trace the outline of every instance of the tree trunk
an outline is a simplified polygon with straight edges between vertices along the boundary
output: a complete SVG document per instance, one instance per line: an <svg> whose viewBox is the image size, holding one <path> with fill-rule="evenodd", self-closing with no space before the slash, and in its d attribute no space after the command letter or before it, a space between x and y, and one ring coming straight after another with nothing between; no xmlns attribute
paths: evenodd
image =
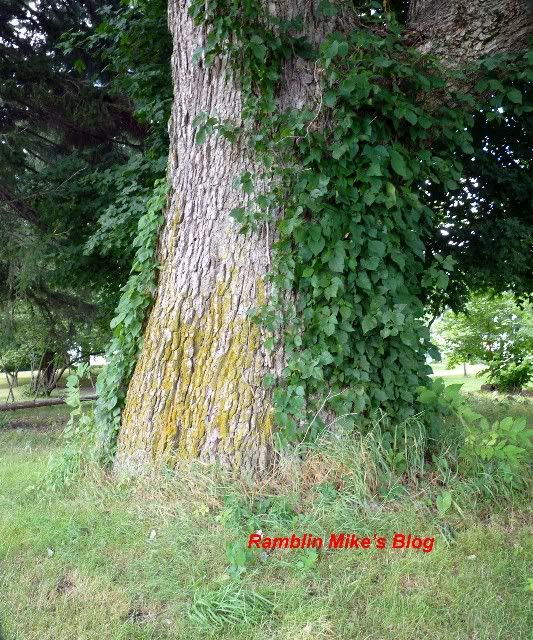
<svg viewBox="0 0 533 640"><path fill-rule="evenodd" d="M9 398L7 404L0 404L0 412L11 411L13 410L26 409L51 406L66 404L65 398L46 398L46 399L15 402L15 401L9 403ZM98 400L96 394L90 394L79 398L81 402Z"/></svg>
<svg viewBox="0 0 533 640"><path fill-rule="evenodd" d="M34 391L38 392L41 388L44 394L48 396L50 395L54 387L55 374L56 370L55 363L55 358L56 354L52 351L46 351L42 357L39 371L36 379Z"/></svg>
<svg viewBox="0 0 533 640"><path fill-rule="evenodd" d="M239 120L241 100L237 79L229 73L223 57L208 68L192 62L192 55L205 39L204 30L194 27L187 11L187 0L171 0L169 8L170 27L174 42L172 69L175 94L170 127L170 151L169 174L171 190L166 218L159 242L160 273L156 297L145 328L143 348L128 389L118 446L116 467L135 470L155 460L171 462L196 458L253 473L264 471L270 464L272 428L269 395L260 384L264 375L274 367L263 347L261 329L250 321L247 314L270 295L265 277L269 270L271 234L266 227L252 235L241 235L229 214L233 207L242 206L243 195L231 185L244 170L253 170L253 164L242 147L212 135L202 147L195 144L192 120L201 111L222 119ZM462 62L503 45L493 28L496 19L503 33L517 31L508 25L519 19L514 15L499 15L495 1L471 3L460 13L460 1L440 2L413 2L412 24L438 53L450 59L457 55ZM295 59L288 64L279 96L280 107L302 106L316 88L309 64ZM304 0L279 0L267 3L270 11L281 17L304 15L305 30L316 41L340 26L314 12L317 4ZM435 16L443 17L437 26L432 21ZM511 41L504 36L505 47ZM522 34L522 20L518 30Z"/></svg>
<svg viewBox="0 0 533 640"><path fill-rule="evenodd" d="M172 66L175 94L170 126L169 178L171 191L165 225L160 237L159 254L161 265L157 294L145 331L144 346L129 387L119 441L116 466L137 467L159 457L169 461L192 458L239 466L252 472L263 470L269 465L271 430L269 401L260 381L271 365L262 344L261 330L246 317L251 308L263 302L268 292L264 279L268 269L270 250L266 233L250 236L241 235L228 213L243 202L241 195L232 185L233 181L251 165L240 146L212 135L202 147L196 144L192 119L199 113L217 114L218 118L240 120L241 101L237 82L229 77L225 61L220 59L210 68L192 62L192 54L202 41L203 34L192 23L184 0L170 0L169 21L174 43Z"/></svg>

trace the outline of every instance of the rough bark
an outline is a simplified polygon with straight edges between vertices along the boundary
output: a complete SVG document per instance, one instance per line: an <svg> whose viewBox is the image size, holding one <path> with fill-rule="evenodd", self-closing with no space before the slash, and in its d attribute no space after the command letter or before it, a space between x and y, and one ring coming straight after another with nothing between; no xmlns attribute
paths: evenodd
<svg viewBox="0 0 533 640"><path fill-rule="evenodd" d="M533 33L531 3L527 0L412 0L409 9L409 23L419 34L422 41L419 49L424 52L430 51L454 65L462 64L474 61L486 55L521 50L527 46L528 38Z"/></svg>
<svg viewBox="0 0 533 640"><path fill-rule="evenodd" d="M170 127L171 147L169 169L171 196L159 244L159 257L162 264L155 301L145 329L143 348L128 390L116 461L117 468L135 470L155 460L173 462L195 458L255 473L265 470L271 462L271 417L268 394L261 385L262 376L274 366L262 346L261 330L248 319L248 312L270 295L265 279L269 266L271 236L264 229L254 235L242 236L229 215L232 208L242 205L242 194L232 186L233 180L253 164L242 147L212 136L202 147L195 144L192 120L200 111L225 119L238 120L242 106L237 79L228 73L227 62L222 58L209 68L192 63L192 53L202 44L206 33L194 27L187 13L187 0L171 0L169 8L170 27L174 42L173 64L174 104ZM495 26L508 20L493 7L498 2L473 2L460 14L458 0L447 2L415 2L411 13L412 25L439 55L467 59L503 46ZM303 105L317 91L312 71L307 63L299 60L288 63L279 97L280 108ZM269 10L282 18L302 13L306 32L318 40L329 30L340 27L314 13L315 3L304 0L280 0L268 3ZM469 25L461 22L459 15L476 22ZM522 34L522 14L516 18ZM344 29L350 22L342 15ZM479 10L487 4L491 11Z"/></svg>
<svg viewBox="0 0 533 640"><path fill-rule="evenodd" d="M158 458L173 463L181 459L197 458L255 474L270 467L272 427L269 393L261 386L265 373L279 366L280 358L271 358L264 349L261 329L250 321L248 312L264 303L270 292L265 277L269 270L272 238L266 226L254 235L243 236L229 214L232 208L243 205L243 194L231 184L244 171L253 169L253 163L242 146L213 136L202 146L195 145L192 119L200 112L239 122L242 105L238 79L231 74L223 57L209 68L192 62L192 54L205 38L204 30L195 28L187 14L187 0L171 0L169 7L169 23L174 42L173 62L174 104L169 128L171 145L169 173L172 193L158 250L161 264L157 294L146 326L143 350L129 386L115 466L134 470ZM316 89L311 68L301 60L288 63L279 96L280 106L302 106ZM326 24L305 0L280 0L268 3L269 10L280 18L304 15L307 29L318 37Z"/></svg>
<svg viewBox="0 0 533 640"><path fill-rule="evenodd" d="M260 330L247 318L247 312L266 298L264 278L268 268L269 250L265 236L247 237L240 234L228 215L232 208L240 205L241 196L231 184L249 165L241 147L212 136L202 147L195 144L192 120L201 111L225 119L238 119L241 109L239 89L222 59L210 68L193 64L192 53L201 44L204 33L194 27L187 13L187 2L175 0L169 4L169 22L174 42L172 65L175 94L170 127L170 168L171 197L160 241L160 260L162 264L156 299L147 324L143 349L129 387L119 443L117 466L138 467L160 456L167 459L196 458L207 461L234 462L252 470L267 467L271 424L268 402L260 381L268 366L267 356L262 348Z"/></svg>

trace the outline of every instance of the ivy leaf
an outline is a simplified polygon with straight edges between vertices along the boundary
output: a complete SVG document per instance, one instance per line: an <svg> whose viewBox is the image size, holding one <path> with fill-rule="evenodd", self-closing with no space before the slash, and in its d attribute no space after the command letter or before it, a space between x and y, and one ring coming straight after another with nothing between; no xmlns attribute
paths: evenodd
<svg viewBox="0 0 533 640"><path fill-rule="evenodd" d="M323 236L319 236L316 238L310 239L307 244L312 253L316 256L322 251L325 245L325 240Z"/></svg>
<svg viewBox="0 0 533 640"><path fill-rule="evenodd" d="M337 98L337 96L335 92L330 90L331 91L327 91L324 95L324 104L328 107L332 107L336 104Z"/></svg>
<svg viewBox="0 0 533 640"><path fill-rule="evenodd" d="M328 260L328 265L331 270L335 272L342 272L344 268L345 255L345 251L344 247L342 243L338 243L335 247L334 253L332 257Z"/></svg>
<svg viewBox="0 0 533 640"><path fill-rule="evenodd" d="M195 141L197 145L203 145L207 137L207 128L204 126L202 126L197 129L195 136Z"/></svg>
<svg viewBox="0 0 533 640"><path fill-rule="evenodd" d="M193 63L197 63L203 56L205 51L204 47L200 46L198 47L197 47L193 53L192 60Z"/></svg>
<svg viewBox="0 0 533 640"><path fill-rule="evenodd" d="M348 148L348 144L345 144L337 143L333 145L332 150L332 157L337 160L346 152Z"/></svg>
<svg viewBox="0 0 533 640"><path fill-rule="evenodd" d="M266 58L267 50L266 46L264 44L262 39L259 36L255 35L250 38L250 47L254 55L258 60L262 61Z"/></svg>
<svg viewBox="0 0 533 640"><path fill-rule="evenodd" d="M409 174L403 158L401 154L394 149L390 149L389 153L392 167L397 174L404 178L408 178Z"/></svg>
<svg viewBox="0 0 533 640"><path fill-rule="evenodd" d="M367 176L372 177L378 177L382 176L381 168L379 164L377 163L372 163L368 169L367 172Z"/></svg>
<svg viewBox="0 0 533 640"><path fill-rule="evenodd" d="M334 17L337 13L337 7L329 0L321 0L318 7L320 12L325 16L330 17Z"/></svg>
<svg viewBox="0 0 533 640"><path fill-rule="evenodd" d="M449 282L449 278L447 274L443 271L439 271L437 277L436 283L435 285L437 289L441 290L445 290L447 287Z"/></svg>
<svg viewBox="0 0 533 640"><path fill-rule="evenodd" d="M412 111L406 109L403 114L403 116L410 124L414 125L417 123L418 119L417 115Z"/></svg>
<svg viewBox="0 0 533 640"><path fill-rule="evenodd" d="M386 252L386 244L381 241L377 240L373 240L369 242L369 250L371 255L379 258L383 258Z"/></svg>
<svg viewBox="0 0 533 640"><path fill-rule="evenodd" d="M365 315L363 318L361 325L363 333L364 334L368 333L371 330L377 326L377 322L375 318L373 316Z"/></svg>
<svg viewBox="0 0 533 640"><path fill-rule="evenodd" d="M514 88L511 89L507 91L507 96L510 101L516 104L522 104L522 93L518 89Z"/></svg>
<svg viewBox="0 0 533 640"><path fill-rule="evenodd" d="M379 257L375 256L374 256L370 258L365 258L361 260L361 265L366 269L372 271L377 269L379 265L380 261Z"/></svg>
<svg viewBox="0 0 533 640"><path fill-rule="evenodd" d="M240 224L243 224L245 220L246 214L246 213L245 209L241 207L238 207L231 210L230 215L234 220Z"/></svg>
<svg viewBox="0 0 533 640"><path fill-rule="evenodd" d="M368 276L366 272L362 270L358 275L356 279L356 282L358 286L366 290L370 290L372 289L372 285Z"/></svg>
<svg viewBox="0 0 533 640"><path fill-rule="evenodd" d="M326 60L330 60L337 56L345 56L348 52L348 45L347 41L334 39L324 41L320 46L321 52Z"/></svg>

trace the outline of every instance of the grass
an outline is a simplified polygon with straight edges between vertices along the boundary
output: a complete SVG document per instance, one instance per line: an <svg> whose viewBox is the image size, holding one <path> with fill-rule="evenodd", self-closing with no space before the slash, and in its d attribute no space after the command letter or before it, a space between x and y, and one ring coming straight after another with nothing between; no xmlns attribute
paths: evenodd
<svg viewBox="0 0 533 640"><path fill-rule="evenodd" d="M34 395L28 393L28 387L31 381L31 371L20 371L18 377L18 385L12 390L16 401L26 401L34 399ZM8 397L9 387L5 374L0 372L0 404L5 403ZM98 367L91 367L92 380L87 379L82 381L82 386L85 392L94 392L93 384L96 379L97 374L100 368ZM57 397L64 396L65 392L64 389L68 372L63 375L59 382L58 387L52 392L51 397ZM37 396L41 398L45 396Z"/></svg>
<svg viewBox="0 0 533 640"><path fill-rule="evenodd" d="M483 365L467 365L467 377L464 376L463 366L459 366L448 369L444 363L432 363L433 377L442 377L447 385L452 384L462 384L462 392L475 392L479 391L482 385L488 382L485 376L478 376L479 372L483 369Z"/></svg>
<svg viewBox="0 0 533 640"><path fill-rule="evenodd" d="M41 480L50 456L60 451L60 431L66 407L54 407L13 416L21 428L0 427L0 618L3 622L3 640L203 640L210 637L225 640L417 640L526 639L531 628L530 599L526 587L533 550L526 506L519 498L509 498L504 504L481 502L458 485L451 490L457 506L442 517L435 508L435 498L443 491L438 476L419 482L415 468L410 481L389 477L383 491L382 470L367 440L347 447L333 440L301 461L286 460L275 479L257 489L227 477L217 470L192 467L140 481L116 481L97 472L67 491L48 494L31 488ZM396 531L436 538L431 553L408 549L247 551L247 535L258 528L270 536L309 532L327 539L330 532L352 531L372 537L375 532L390 539ZM503 409L482 397L479 409L497 416ZM27 427L30 420L39 428Z"/></svg>
<svg viewBox="0 0 533 640"><path fill-rule="evenodd" d="M481 371L485 368L483 364L467 364L467 376L464 375L464 370L462 365L456 366L448 369L445 363L440 362L431 364L433 371L433 377L440 377L444 379L446 385L455 384L462 384L462 391L468 393L480 391L482 385L490 383L486 375L479 375ZM533 389L532 385L528 384L525 389ZM500 394L490 394L497 396Z"/></svg>

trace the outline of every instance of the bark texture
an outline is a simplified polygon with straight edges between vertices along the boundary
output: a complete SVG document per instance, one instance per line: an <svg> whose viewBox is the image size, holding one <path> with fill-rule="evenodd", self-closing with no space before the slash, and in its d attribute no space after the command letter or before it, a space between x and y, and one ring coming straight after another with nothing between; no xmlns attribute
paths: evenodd
<svg viewBox="0 0 533 640"><path fill-rule="evenodd" d="M526 48L529 36L533 33L532 3L528 0L411 0L409 11L409 20L411 25L420 35L422 42L419 49L424 52L430 51L453 65L468 63L487 55L520 50Z"/></svg>
<svg viewBox="0 0 533 640"><path fill-rule="evenodd" d="M192 120L200 112L239 122L242 104L238 83L223 58L210 67L191 62L194 51L204 43L205 30L195 28L188 14L188 0L170 0L169 24L174 44L172 63L174 102L170 125L170 167L171 198L159 244L160 272L157 293L144 335L144 346L129 387L119 440L116 466L134 471L157 459L172 463L194 457L206 462L215 462L252 474L263 472L271 463L272 422L269 393L261 386L265 373L280 367L281 355L273 359L265 352L260 328L248 319L249 311L265 302L269 292L265 277L269 270L272 238L267 227L252 236L243 236L229 215L232 209L243 204L243 195L232 183L244 171L254 168L243 147L212 135L202 147L195 144ZM312 70L307 62L296 60L287 64L279 96L280 108L305 105L317 91ZM306 31L321 39L329 23L316 13L314 4L303 0L280 0L268 3L268 10L278 17L290 18L303 14Z"/></svg>
<svg viewBox="0 0 533 640"><path fill-rule="evenodd" d="M129 387L118 446L117 467L135 470L158 459L173 464L180 460L196 458L206 462L216 462L254 474L264 471L272 462L270 397L261 384L264 374L275 366L263 348L261 330L249 320L247 313L270 295L264 278L268 271L272 235L265 231L243 237L229 215L232 208L242 205L243 195L231 185L236 177L253 166L242 147L213 136L202 146L195 145L192 119L201 112L238 122L242 104L237 79L232 77L223 58L209 68L191 62L193 53L204 42L205 32L194 27L187 13L187 0L170 0L169 21L174 43L172 64L175 95L170 128L171 147L169 172L171 195L159 245L160 271L157 295L145 329L143 349ZM508 0L511 14L506 16L496 0L470 3L416 0L411 9L412 26L428 41L425 46L446 57L464 60L508 47L510 39L519 46L527 29L519 0ZM349 16L339 16L337 24L315 13L317 3L306 0L280 0L268 2L268 10L280 17L304 16L304 29L317 42L330 30L350 28ZM315 101L316 85L312 66L298 59L287 64L279 97L280 109Z"/></svg>
<svg viewBox="0 0 533 640"><path fill-rule="evenodd" d="M195 28L187 14L186 1L170 2L170 27L175 42L172 64L175 97L170 129L171 156L170 163L171 198L160 242L160 259L163 267L159 279L157 297L146 328L143 350L129 388L120 439L117 465L142 465L154 459L198 458L205 461L234 462L252 470L267 467L271 425L268 403L260 383L268 361L262 348L260 330L247 319L247 311L265 299L264 277L268 267L269 249L265 237L253 239L239 235L228 213L239 204L240 193L232 187L233 180L249 167L242 149L220 138L210 138L202 147L195 144L192 120L200 111L226 119L238 118L241 108L239 91L222 60L210 69L192 63L192 53L202 42L203 34Z"/></svg>

